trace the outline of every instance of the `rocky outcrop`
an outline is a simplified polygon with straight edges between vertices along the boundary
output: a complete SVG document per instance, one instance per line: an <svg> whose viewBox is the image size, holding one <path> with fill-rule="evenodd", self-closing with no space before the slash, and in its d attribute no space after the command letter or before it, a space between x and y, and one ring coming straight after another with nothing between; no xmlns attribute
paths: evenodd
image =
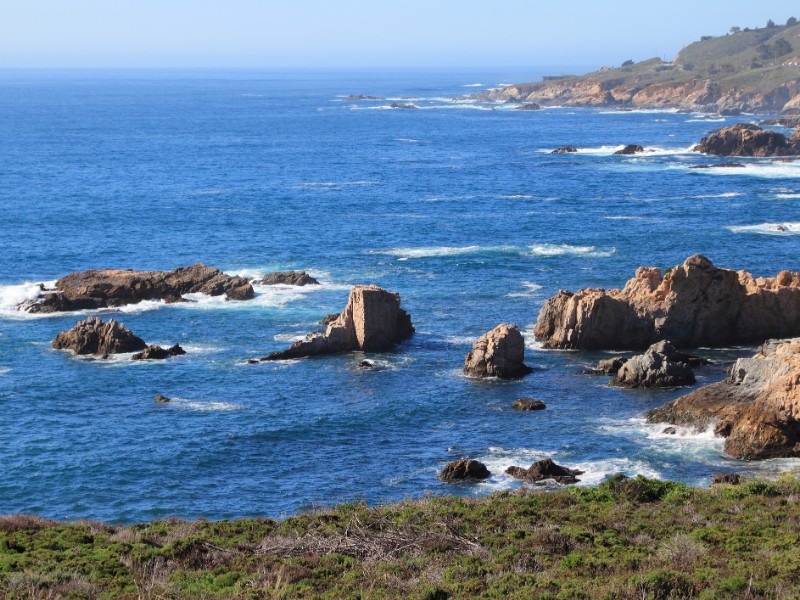
<svg viewBox="0 0 800 600"><path fill-rule="evenodd" d="M171 398L164 396L160 394L156 394L153 401L159 404L167 404L171 402Z"/></svg>
<svg viewBox="0 0 800 600"><path fill-rule="evenodd" d="M140 338L136 336L122 324L117 322L112 319L106 323L96 317L90 317L83 321L79 321L72 329L59 333L52 343L52 349L71 350L79 355L98 355L103 356L111 354L133 352L146 348L146 343Z"/></svg>
<svg viewBox="0 0 800 600"><path fill-rule="evenodd" d="M507 474L517 479L521 479L528 482L534 483L546 480L554 480L559 483L564 484L571 484L581 481L575 476L583 474L583 471L566 468L555 463L550 459L544 459L534 463L527 469L517 466L511 466L506 471Z"/></svg>
<svg viewBox="0 0 800 600"><path fill-rule="evenodd" d="M702 255L694 255L662 276L661 271L654 267L640 267L622 290L586 289L573 293L564 290L547 300L540 312L535 328L535 335L545 348L574 349L644 349L657 341L668 339L678 347L718 346L759 343L770 338L800 335L800 273L783 271L773 278L754 278L750 273L718 268Z"/></svg>
<svg viewBox="0 0 800 600"><path fill-rule="evenodd" d="M180 345L176 344L171 347L166 349L165 349L157 345L150 345L141 352L134 354L131 358L134 360L162 360L174 356L184 355L186 352Z"/></svg>
<svg viewBox="0 0 800 600"><path fill-rule="evenodd" d="M732 369L730 378L721 382L705 386L649 412L647 418L649 422L691 426L700 432L711 428L718 435L725 437L725 452L733 457L751 459L800 456L800 338L779 341L771 341L764 344L752 358L739 358Z"/></svg>
<svg viewBox="0 0 800 600"><path fill-rule="evenodd" d="M644 354L635 356L625 362L618 370L611 382L613 386L633 388L668 388L684 386L694 384L696 380L691 367L680 359L681 355L668 341L661 341L649 347Z"/></svg>
<svg viewBox="0 0 800 600"><path fill-rule="evenodd" d="M479 338L473 345L472 351L468 353L465 360L464 371L468 376L481 377L518 378L529 373L533 370L524 364L524 340L516 325L506 324L501 324Z"/></svg>
<svg viewBox="0 0 800 600"><path fill-rule="evenodd" d="M551 154L559 154L574 153L579 152L575 146L567 145L556 149L551 152Z"/></svg>
<svg viewBox="0 0 800 600"><path fill-rule="evenodd" d="M512 407L513 409L521 411L532 411L543 410L546 408L546 404L543 401L534 399L526 398L519 398L513 402Z"/></svg>
<svg viewBox="0 0 800 600"><path fill-rule="evenodd" d="M330 324L325 332L317 332L309 334L286 350L272 353L263 360L279 360L353 351L379 352L391 349L394 345L410 337L414 331L409 315L400 306L400 296L373 285L356 285L351 290L347 305L341 314Z"/></svg>
<svg viewBox="0 0 800 600"><path fill-rule="evenodd" d="M297 286L314 285L319 285L319 281L309 275L304 271L286 271L282 272L274 272L266 274L263 278L255 282L262 285L276 285L280 284Z"/></svg>
<svg viewBox="0 0 800 600"><path fill-rule="evenodd" d="M765 120L760 122L762 125L771 126L777 126L792 129L796 129L800 128L800 116L798 115L791 116L787 115L779 118Z"/></svg>
<svg viewBox="0 0 800 600"><path fill-rule="evenodd" d="M419 108L415 105L411 103L401 103L393 102L390 106L391 109L407 109L414 110L412 109L417 109Z"/></svg>
<svg viewBox="0 0 800 600"><path fill-rule="evenodd" d="M329 325L338 319L340 315L340 313L332 313L327 315L321 320L319 324L321 325L325 325L325 326Z"/></svg>
<svg viewBox="0 0 800 600"><path fill-rule="evenodd" d="M348 101L376 101L385 100L385 98L383 97L367 95L359 94L352 95L344 96L343 100Z"/></svg>
<svg viewBox="0 0 800 600"><path fill-rule="evenodd" d="M619 150L614 152L615 155L631 155L644 152L644 148L640 145L630 144Z"/></svg>
<svg viewBox="0 0 800 600"><path fill-rule="evenodd" d="M37 298L19 305L18 309L33 313L48 313L64 311L87 310L135 304L147 300L181 301L184 294L201 293L213 296L225 295L229 300L247 300L254 297L253 287L245 278L226 275L217 269L200 264L179 268L171 272L120 270L93 270L72 273L58 280L53 290L46 290Z"/></svg>
<svg viewBox="0 0 800 600"><path fill-rule="evenodd" d="M702 153L721 156L767 157L800 155L800 135L796 134L787 137L778 132L747 123L741 123L715 130L708 136L703 138L694 150Z"/></svg>
<svg viewBox="0 0 800 600"><path fill-rule="evenodd" d="M487 479L491 474L487 467L482 463L476 460L470 459L462 459L448 463L438 477L447 483L456 482L460 482L481 481Z"/></svg>
<svg viewBox="0 0 800 600"><path fill-rule="evenodd" d="M520 105L515 108L515 110L528 111L536 111L542 109L538 104L531 102L528 103L525 103Z"/></svg>
<svg viewBox="0 0 800 600"><path fill-rule="evenodd" d="M612 358L599 360L595 367L583 371L584 374L595 375L615 375L628 360L626 357L616 357Z"/></svg>

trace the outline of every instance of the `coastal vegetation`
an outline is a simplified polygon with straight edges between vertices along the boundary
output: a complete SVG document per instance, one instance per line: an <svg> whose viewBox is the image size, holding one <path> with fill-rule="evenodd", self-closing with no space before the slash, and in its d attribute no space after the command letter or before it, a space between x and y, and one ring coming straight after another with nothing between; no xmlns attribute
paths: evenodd
<svg viewBox="0 0 800 600"><path fill-rule="evenodd" d="M701 489L678 483L617 475L594 488L565 488L550 492L523 489L476 499L455 496L431 497L373 508L357 502L281 520L253 519L214 522L172 519L119 527L90 521L63 523L22 515L0 517L0 592L7 600L23 598L415 598L433 600L452 598L800 598L800 479L786 475L774 481L755 479Z"/></svg>

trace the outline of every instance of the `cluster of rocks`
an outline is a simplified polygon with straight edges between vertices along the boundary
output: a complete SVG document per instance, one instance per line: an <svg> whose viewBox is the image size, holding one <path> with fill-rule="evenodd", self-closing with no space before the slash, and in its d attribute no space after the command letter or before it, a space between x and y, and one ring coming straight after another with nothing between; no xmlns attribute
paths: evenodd
<svg viewBox="0 0 800 600"><path fill-rule="evenodd" d="M185 354L184 350L177 344L167 349L154 345L148 346L142 339L135 335L121 323L112 319L106 322L97 317L90 317L80 321L72 328L57 335L52 343L52 348L62 350L70 350L79 355L94 355L106 357L112 354L127 353L141 351L131 356L133 360L165 359L169 357Z"/></svg>
<svg viewBox="0 0 800 600"><path fill-rule="evenodd" d="M720 156L768 157L791 156L800 155L800 134L796 133L788 137L778 132L760 127L749 123L740 123L712 131L708 136L703 138L694 150L702 153Z"/></svg>
<svg viewBox="0 0 800 600"><path fill-rule="evenodd" d="M255 282L261 285L276 285L280 284L285 285L303 286L308 285L318 285L321 283L304 271L284 271L282 272L273 272L267 274Z"/></svg>
<svg viewBox="0 0 800 600"><path fill-rule="evenodd" d="M511 466L506 469L505 473L516 479L531 483L555 482L563 485L576 483L580 481L577 476L583 474L583 471L568 468L557 464L548 458L536 462L527 468L516 466ZM484 481L490 477L491 473L484 463L476 460L463 458L447 464L439 475L439 478L448 483L464 482L464 483Z"/></svg>
<svg viewBox="0 0 800 600"><path fill-rule="evenodd" d="M561 154L574 153L578 152L576 147L569 145L565 145L567 146L560 147L552 151L551 154Z"/></svg>
<svg viewBox="0 0 800 600"><path fill-rule="evenodd" d="M521 104L515 108L515 110L528 111L536 111L541 109L541 105L531 102Z"/></svg>
<svg viewBox="0 0 800 600"><path fill-rule="evenodd" d="M615 155L630 155L642 153L646 150L640 145L632 144L628 144L623 148L614 152Z"/></svg>
<svg viewBox="0 0 800 600"><path fill-rule="evenodd" d="M632 388L667 388L691 385L696 381L692 367L708 364L708 360L678 351L669 341L663 340L652 345L642 354L629 357L616 357L600 360L594 368L586 370L586 374L597 374L612 375L611 385Z"/></svg>

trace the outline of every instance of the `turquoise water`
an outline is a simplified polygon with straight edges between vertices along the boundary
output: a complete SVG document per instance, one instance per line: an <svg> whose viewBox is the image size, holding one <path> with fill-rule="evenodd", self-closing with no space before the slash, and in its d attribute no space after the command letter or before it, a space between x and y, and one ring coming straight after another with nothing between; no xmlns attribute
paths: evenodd
<svg viewBox="0 0 800 600"><path fill-rule="evenodd" d="M683 393L619 391L579 371L602 355L537 350L531 331L542 302L559 289L622 286L638 265L672 266L699 251L719 265L771 276L781 269L800 269L800 163L761 162L746 169L691 170L688 166L718 162L689 152L707 130L754 116L720 119L669 112L621 112L556 108L530 112L448 99L504 83L535 78L537 73L149 72L15 72L0 72L0 406L0 512L128 522L172 515L213 518L288 514L306 507L357 499L378 502L435 493L482 494L519 485L502 473L506 467L547 457L587 471L582 484L592 484L615 472L664 477L704 486L715 471L775 472L800 466L800 461L735 462L721 455L722 442L706 436L666 436L642 421L643 412ZM31 316L14 311L15 303L36 293L34 284L87 268L170 269L199 262L251 276L277 269L307 269L324 283L316 288L257 288L257 299L242 304L200 297L196 304L164 305L154 301L108 313L151 343L181 343L188 355L153 364L79 358L49 349L51 339L84 315ZM346 303L349 285L370 282L400 293L418 333L395 352L374 357L382 369L359 370L360 354L274 364L246 365L246 360L286 346ZM471 341L500 322L517 323L526 334L528 361L537 371L519 382L472 381L459 373ZM479 458L495 473L488 482L470 487L447 487L435 478L445 462L463 456ZM529 414L512 411L511 402L522 395L543 399L548 410ZM618 144L639 143L657 151L630 157L612 155ZM700 352L721 362L752 351L749 347ZM723 363L699 370L700 384L722 378ZM350 102L341 96L357 93L385 96L386 101ZM569 143L582 149L575 155L551 155L547 151ZM390 110L391 102L414 103L419 110ZM176 399L168 406L153 403L156 392Z"/></svg>

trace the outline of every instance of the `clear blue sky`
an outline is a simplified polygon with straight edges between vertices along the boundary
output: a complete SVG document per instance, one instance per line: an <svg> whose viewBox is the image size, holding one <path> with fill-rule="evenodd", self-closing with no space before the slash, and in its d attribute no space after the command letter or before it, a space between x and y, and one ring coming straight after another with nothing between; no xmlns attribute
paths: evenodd
<svg viewBox="0 0 800 600"><path fill-rule="evenodd" d="M791 15L800 17L800 3L781 0L758 2L747 0L675 0L660 3L639 0L392 0L0 0L0 67L437 67L468 67L618 64L627 59L640 60L654 56L672 58L683 45L705 35L726 33L731 26L763 26L769 17L781 24Z"/></svg>

